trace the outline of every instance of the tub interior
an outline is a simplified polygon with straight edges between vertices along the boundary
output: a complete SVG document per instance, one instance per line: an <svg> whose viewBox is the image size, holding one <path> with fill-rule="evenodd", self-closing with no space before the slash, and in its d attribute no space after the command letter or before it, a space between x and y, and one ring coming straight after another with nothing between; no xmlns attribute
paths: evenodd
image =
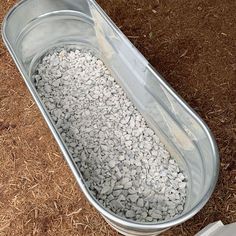
<svg viewBox="0 0 236 236"><path fill-rule="evenodd" d="M188 184L188 195L183 214L193 208L204 198L217 175L217 164L216 155L211 138L207 129L199 119L177 95L172 90L159 74L154 70L148 62L114 25L109 21L101 10L94 1L72 0L53 1L47 0L28 0L21 3L7 18L5 29L5 36L17 60L17 64L26 76L26 83L32 83L30 78L32 73L40 58L52 48L63 45L72 45L70 47L87 48L95 52L105 63L114 77L127 93L129 97L165 145L167 149L176 160L187 176ZM37 93L35 89L35 97Z"/></svg>

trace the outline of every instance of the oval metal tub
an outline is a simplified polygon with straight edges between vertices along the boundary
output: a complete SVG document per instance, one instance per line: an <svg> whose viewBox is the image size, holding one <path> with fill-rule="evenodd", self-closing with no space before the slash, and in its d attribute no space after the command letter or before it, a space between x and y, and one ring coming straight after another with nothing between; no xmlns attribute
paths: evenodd
<svg viewBox="0 0 236 236"><path fill-rule="evenodd" d="M27 86L47 123L80 187L89 201L102 215L109 224L118 231L125 235L156 235L169 228L182 223L196 214L208 201L215 187L217 181L219 168L219 159L217 147L214 138L206 125L200 118L178 95L156 71L114 24L98 5L95 1L91 0L23 0L10 10L3 23L2 32L3 39L17 66ZM120 217L104 208L91 194L85 184L82 176L55 127L48 113L38 95L31 80L31 74L39 59L51 48L62 45L70 45L74 47L91 49L104 61L114 77L126 92L131 100L166 146L169 151L186 173L188 178L188 196L183 213L179 216L170 220L157 223L138 223Z"/></svg>

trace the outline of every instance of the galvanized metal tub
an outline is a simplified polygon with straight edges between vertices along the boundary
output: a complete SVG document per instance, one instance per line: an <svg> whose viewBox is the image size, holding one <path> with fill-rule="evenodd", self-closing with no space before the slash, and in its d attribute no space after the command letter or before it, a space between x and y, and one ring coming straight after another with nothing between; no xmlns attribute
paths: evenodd
<svg viewBox="0 0 236 236"><path fill-rule="evenodd" d="M26 84L56 140L82 191L90 202L113 228L125 235L156 235L173 226L180 224L195 215L206 203L210 197L217 181L219 168L219 159L217 147L214 138L206 125L192 109L185 103L120 31L103 11L94 0L23 0L10 10L3 23L2 32L3 39L17 66ZM51 48L63 45L70 45L74 47L91 49L103 60L117 81L127 93L132 101L147 121L188 176L188 196L183 213L179 216L170 220L157 223L138 223L120 217L106 209L95 199L86 186L82 176L55 127L31 80L31 75L39 59Z"/></svg>

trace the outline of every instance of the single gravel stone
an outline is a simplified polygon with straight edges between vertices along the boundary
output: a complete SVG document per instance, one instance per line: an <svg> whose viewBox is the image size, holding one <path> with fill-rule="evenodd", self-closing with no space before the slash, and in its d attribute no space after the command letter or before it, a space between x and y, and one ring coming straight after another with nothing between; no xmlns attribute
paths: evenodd
<svg viewBox="0 0 236 236"><path fill-rule="evenodd" d="M112 159L109 163L109 167L114 168L116 164L117 163L113 160Z"/></svg>
<svg viewBox="0 0 236 236"><path fill-rule="evenodd" d="M132 186L132 182L131 181L124 184L124 189L130 189Z"/></svg>
<svg viewBox="0 0 236 236"><path fill-rule="evenodd" d="M101 194L105 194L109 192L110 192L111 189L110 186L104 186L101 191Z"/></svg>
<svg viewBox="0 0 236 236"><path fill-rule="evenodd" d="M148 124L110 73L102 61L89 50L65 47L52 50L45 55L37 66L33 78L38 93L45 105L74 160L82 174L91 192L103 206L122 217L126 217L131 220L145 222L155 222L169 219L183 213L187 192L187 183L185 175L176 162L170 155Z"/></svg>
<svg viewBox="0 0 236 236"><path fill-rule="evenodd" d="M146 219L148 215L147 212L142 212L141 215L142 219Z"/></svg>
<svg viewBox="0 0 236 236"><path fill-rule="evenodd" d="M121 161L125 160L125 157L122 155L118 157L118 160Z"/></svg>
<svg viewBox="0 0 236 236"><path fill-rule="evenodd" d="M146 216L146 221L151 222L153 221L153 218L149 216L147 218Z"/></svg>
<svg viewBox="0 0 236 236"><path fill-rule="evenodd" d="M128 210L125 215L126 215L127 218L134 218L135 216L135 212L132 210Z"/></svg>
<svg viewBox="0 0 236 236"><path fill-rule="evenodd" d="M132 195L128 195L128 197L131 201L131 202L135 203L139 197L138 194L134 194Z"/></svg>
<svg viewBox="0 0 236 236"><path fill-rule="evenodd" d="M139 198L137 202L137 206L139 207L143 207L144 206L144 202L143 198Z"/></svg>

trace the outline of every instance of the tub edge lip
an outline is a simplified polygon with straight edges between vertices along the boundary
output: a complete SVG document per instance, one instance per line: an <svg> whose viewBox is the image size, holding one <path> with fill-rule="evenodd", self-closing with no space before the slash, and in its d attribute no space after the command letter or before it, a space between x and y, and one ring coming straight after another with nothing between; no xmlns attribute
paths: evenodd
<svg viewBox="0 0 236 236"><path fill-rule="evenodd" d="M87 199L103 216L113 222L126 227L139 229L142 230L159 230L172 227L182 223L193 217L196 214L203 208L210 198L216 186L219 175L219 169L220 163L219 152L215 138L212 132L208 126L205 122L187 103L168 83L156 70L153 66L148 63L148 67L156 74L160 82L164 85L180 104L184 106L187 111L196 119L199 124L204 130L210 142L212 152L215 157L214 167L215 171L214 180L210 186L209 190L206 193L194 207L189 211L173 220L167 222L144 224L122 219L117 217L102 207L95 201L87 190L78 174L77 170L72 167L72 159L63 146L59 143L58 142L58 138L56 138L56 130L52 125L49 119L46 119L47 125L48 123L50 129L60 148L61 149L63 147L63 154L67 163L72 171L76 180ZM14 51L7 37L6 32L7 20L16 9L21 5L29 0L21 0L12 7L8 12L4 18L2 22L1 33L3 41L11 55L22 76L27 84L27 86L30 91L33 98L37 100L35 93L31 87L28 83L26 79L26 75L22 68ZM117 27L107 14L104 11L94 0L87 0L94 4L105 19L105 20L110 22L115 30L117 31ZM127 37L119 30L118 31L119 35L121 35L132 45L133 45ZM41 112L44 118L48 115L40 109ZM138 53L143 56L138 49L134 47Z"/></svg>

